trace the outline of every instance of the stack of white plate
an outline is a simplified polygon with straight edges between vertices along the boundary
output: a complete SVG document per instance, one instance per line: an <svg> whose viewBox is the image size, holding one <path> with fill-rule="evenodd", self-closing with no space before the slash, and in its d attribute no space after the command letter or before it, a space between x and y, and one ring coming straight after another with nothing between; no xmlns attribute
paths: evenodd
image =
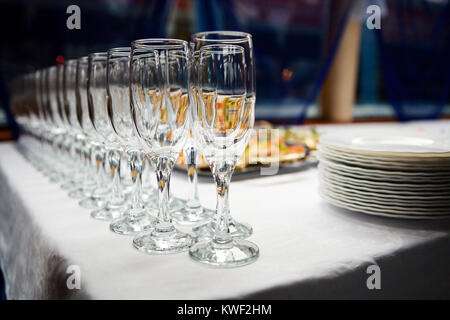
<svg viewBox="0 0 450 320"><path fill-rule="evenodd" d="M432 134L410 129L387 130L383 129L354 130L330 132L322 136L318 147L320 180L320 192L322 197L334 205L369 214L405 218L439 218L450 217L450 137L446 135Z"/></svg>

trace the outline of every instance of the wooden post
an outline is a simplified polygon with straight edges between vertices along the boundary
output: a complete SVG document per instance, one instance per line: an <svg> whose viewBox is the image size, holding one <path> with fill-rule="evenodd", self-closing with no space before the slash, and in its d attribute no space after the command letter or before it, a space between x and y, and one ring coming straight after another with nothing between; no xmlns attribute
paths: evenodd
<svg viewBox="0 0 450 320"><path fill-rule="evenodd" d="M353 119L353 110L356 92L356 84L358 72L361 31L361 22L357 20L348 19L347 23L343 32L341 40L335 56L322 88L321 99L321 117L325 120L336 122L351 122Z"/></svg>

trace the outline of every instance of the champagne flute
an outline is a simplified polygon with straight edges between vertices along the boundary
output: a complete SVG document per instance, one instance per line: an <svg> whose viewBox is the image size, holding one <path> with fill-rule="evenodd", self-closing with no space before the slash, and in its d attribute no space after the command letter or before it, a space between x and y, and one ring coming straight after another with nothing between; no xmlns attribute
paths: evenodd
<svg viewBox="0 0 450 320"><path fill-rule="evenodd" d="M96 184L89 196L83 199L79 203L80 206L88 209L100 209L105 206L110 190L107 185L107 178L105 170L105 166L106 150L103 141L104 139L95 127L95 120L92 119L95 117L95 109L100 115L98 121L105 120L101 110L102 107L106 109L106 90L105 86L106 80L106 52L89 54L87 61L83 59L79 61L78 71L78 90L80 97L80 104L82 111L82 117L83 129L89 140L89 152L91 157L91 161L95 164L96 178L95 176Z"/></svg>
<svg viewBox="0 0 450 320"><path fill-rule="evenodd" d="M130 96L134 122L138 136L144 148L155 168L158 186L158 199L159 207L157 224L151 231L138 234L133 241L134 247L143 252L150 253L174 253L188 250L195 240L192 236L177 229L172 223L169 207L169 189L171 172L178 156L185 143L188 132L187 122L189 109L188 94L188 45L186 41L170 39L145 39L132 42Z"/></svg>
<svg viewBox="0 0 450 320"><path fill-rule="evenodd" d="M196 107L196 103L198 102L197 96L198 52L191 52L191 57L189 67L190 79L190 97L189 95L190 110L188 117L189 133L187 141L183 149L183 153L185 158L188 175L188 197L185 202L184 206L171 212L173 219L178 223L184 225L195 224L201 222L210 221L214 215L215 211L208 209L202 207L198 192L198 185L197 166L198 150L195 141L193 126L193 112Z"/></svg>
<svg viewBox="0 0 450 320"><path fill-rule="evenodd" d="M95 186L95 182L91 179L92 175L89 164L90 160L89 155L89 143L83 127L83 111L82 104L87 102L87 97L79 95L79 82L80 84L79 74L80 64L87 64L87 57L83 57L75 60L70 60L65 64L63 85L64 91L63 97L67 122L72 131L73 138L72 145L75 155L75 167L80 174L73 180L74 186L68 195L73 198L78 199L82 199L89 196Z"/></svg>
<svg viewBox="0 0 450 320"><path fill-rule="evenodd" d="M126 235L133 235L148 230L156 223L156 219L150 215L145 206L142 199L142 173L145 163L141 145L135 133L132 117L129 97L130 93L129 87L130 83L130 62L131 48L127 47L108 49L107 58L107 90L109 114L114 133L127 156L132 179L133 187L130 202L130 207L124 213L122 217L110 223L110 230L116 233Z"/></svg>
<svg viewBox="0 0 450 320"><path fill-rule="evenodd" d="M229 44L204 45L201 49L198 69L199 81L198 93L200 102L194 112L195 116L194 124L196 137L203 153L209 164L216 183L217 193L217 209L215 221L215 231L212 239L199 242L191 247L189 252L192 259L210 265L224 267L233 267L245 265L254 262L259 255L259 248L254 244L245 240L233 238L229 226L228 196L230 181L237 162L245 150L251 135L254 123L254 111L253 104L247 104L245 51L243 47Z"/></svg>
<svg viewBox="0 0 450 320"><path fill-rule="evenodd" d="M112 182L109 195L106 198L106 202L104 207L90 212L93 219L110 221L119 218L122 214L126 205L126 200L121 189L120 176L120 165L122 149L114 133L108 114L108 103L111 103L106 90L107 70L107 52L89 54L88 59L89 72L88 75L88 100L90 111L90 118L98 138L98 147L100 158L103 162L107 160L109 165Z"/></svg>
<svg viewBox="0 0 450 320"><path fill-rule="evenodd" d="M62 124L66 131L63 141L64 160L67 163L66 178L61 185L62 188L71 191L77 187L81 179L80 173L81 169L79 161L77 161L79 157L79 152L77 134L78 128L76 118L72 114L76 108L75 89L76 65L78 60L72 59L66 61L63 66L58 66L56 85L58 109Z"/></svg>
<svg viewBox="0 0 450 320"><path fill-rule="evenodd" d="M60 112L60 108L58 104L57 77L57 73L58 71L57 66L50 66L46 71L44 81L44 88L47 104L47 109L50 121L49 122L51 129L49 132L55 156L55 161L53 161L53 170L50 175L50 179L52 182L59 183L64 181L67 177L66 173L67 169L67 164L64 155L64 140L67 133Z"/></svg>
<svg viewBox="0 0 450 320"><path fill-rule="evenodd" d="M253 49L252 38L250 34L244 32L230 31L208 31L194 34L191 39L191 43L193 50L197 51L206 45L223 44L237 45L243 48L244 52L246 68L245 72L246 90L246 95L245 102L248 110L254 110L255 100L255 87L254 68ZM250 236L253 231L250 225L241 222L237 222L229 213L228 218L228 227L233 237L245 239ZM193 228L193 230L198 237L203 238L210 238L214 236L216 226L215 225L215 220L200 225ZM226 210L229 210L228 199L225 199L226 203Z"/></svg>

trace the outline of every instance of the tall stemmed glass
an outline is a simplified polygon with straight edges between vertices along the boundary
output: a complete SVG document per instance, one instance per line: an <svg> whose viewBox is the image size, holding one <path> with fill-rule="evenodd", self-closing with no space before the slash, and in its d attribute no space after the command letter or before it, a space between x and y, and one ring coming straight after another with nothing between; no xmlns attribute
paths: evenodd
<svg viewBox="0 0 450 320"><path fill-rule="evenodd" d="M96 186L92 191L89 196L81 200L78 204L82 207L90 209L100 209L104 207L110 190L107 185L107 178L105 170L105 164L106 150L103 141L103 137L97 131L93 120L95 108L94 104L100 109L102 105L106 110L106 90L105 86L106 76L106 53L93 53L88 56L87 65L80 61L78 78L79 84L79 92L82 102L84 94L86 94L87 112L83 112L82 118L84 131L88 136L90 141L90 149L91 161L95 164L96 178ZM100 60L99 64L94 62ZM103 80L100 76L104 74ZM81 79L80 75L85 75ZM93 78L95 72L96 78ZM102 58L104 61L102 66Z"/></svg>
<svg viewBox="0 0 450 320"><path fill-rule="evenodd" d="M50 149L48 136L49 124L48 120L46 116L46 112L44 92L44 88L45 70L38 70L35 74L36 99L39 124L39 135L43 152L41 154L42 164L41 169L42 173L46 176L50 174L51 167L51 163L50 158L52 153Z"/></svg>
<svg viewBox="0 0 450 320"><path fill-rule="evenodd" d="M66 156L66 162L69 168L66 181L61 187L64 189L70 190L69 196L74 197L74 193L72 191L76 190L82 179L81 153L80 146L81 143L80 138L80 127L77 110L76 91L76 79L77 59L66 60L63 66L59 66L57 83L58 91L58 98L60 109L60 115L67 132L64 141L64 148Z"/></svg>
<svg viewBox="0 0 450 320"><path fill-rule="evenodd" d="M48 155L47 146L44 137L45 127L44 118L42 114L41 83L40 79L41 77L41 72L42 71L38 70L33 73L32 80L34 83L34 94L33 98L34 102L34 109L36 125L35 130L36 143L34 147L35 151L34 153L38 161L36 168L44 174L48 169L48 161L47 157Z"/></svg>
<svg viewBox="0 0 450 320"><path fill-rule="evenodd" d="M40 96L41 106L42 115L45 123L43 133L46 148L48 153L46 170L44 172L45 175L50 178L56 176L58 171L58 163L55 159L57 155L57 151L54 143L54 139L55 135L53 131L55 130L49 101L49 70L50 69L46 68L41 70L39 81ZM57 178L54 178L56 182Z"/></svg>
<svg viewBox="0 0 450 320"><path fill-rule="evenodd" d="M128 161L133 184L133 190L131 196L130 208L126 210L123 217L113 221L110 225L110 230L118 234L129 235L133 235L148 230L156 223L156 219L149 214L146 209L142 199L142 172L145 161L141 146L135 133L132 117L129 97L130 93L129 87L130 83L130 63L131 47L124 47L122 48L115 48L108 50L107 59L107 77L106 86L107 90L109 114L114 133L128 156Z"/></svg>
<svg viewBox="0 0 450 320"><path fill-rule="evenodd" d="M255 92L255 81L254 68L253 49L252 38L250 34L244 32L230 31L209 31L194 34L191 39L191 43L193 50L197 51L206 45L223 44L237 45L243 48L244 52L246 67L245 75L246 85L246 94L245 103L248 110L254 110L256 93ZM250 236L253 231L250 225L245 223L237 222L229 213L228 218L228 227L233 237L245 239ZM196 235L201 238L205 237L208 238L213 236L216 228L214 219L212 221L192 228ZM225 199L226 203L225 207L229 210L228 199Z"/></svg>
<svg viewBox="0 0 450 320"><path fill-rule="evenodd" d="M58 139L58 145L60 153L59 163L61 166L61 177L59 182L62 188L69 189L73 187L75 183L73 179L77 171L73 169L72 138L72 131L67 116L68 109L66 109L66 105L63 96L63 79L65 66L68 62L63 65L51 66L49 75L50 103L52 110L53 118L57 127L62 131Z"/></svg>
<svg viewBox="0 0 450 320"><path fill-rule="evenodd" d="M56 160L53 164L55 170L50 175L50 181L57 183L64 181L67 177L65 174L67 170L67 164L64 157L64 141L67 131L61 117L60 108L58 103L57 72L58 70L56 66L52 66L47 69L45 81L44 82L47 104L47 109L51 119L50 124L51 127L50 136L53 146Z"/></svg>
<svg viewBox="0 0 450 320"><path fill-rule="evenodd" d="M172 216L175 221L180 224L190 224L208 221L211 220L214 215L215 211L208 209L202 207L198 192L197 159L199 155L197 146L194 138L193 121L193 114L197 101L197 88L198 62L199 51L196 52L192 51L191 54L189 66L190 80L190 96L189 94L190 111L188 115L189 133L186 143L183 150L187 168L189 186L188 187L188 197L183 207L177 210L171 211Z"/></svg>
<svg viewBox="0 0 450 320"><path fill-rule="evenodd" d="M251 104L246 104L246 69L244 49L240 46L219 44L203 46L200 52L199 71L199 94L200 102L195 112L195 133L203 153L209 164L215 180L217 189L217 209L215 223L215 232L212 240L206 240L198 243L190 248L190 256L195 260L206 264L223 267L232 267L244 265L255 261L260 253L257 246L249 241L233 238L228 225L229 214L228 205L228 196L230 180L237 162L245 150L252 132L254 121L254 109Z"/></svg>
<svg viewBox="0 0 450 320"><path fill-rule="evenodd" d="M138 135L144 147L155 167L158 185L158 200L159 204L158 221L154 228L149 232L137 235L133 240L133 244L138 250L149 253L173 253L186 250L193 244L194 240L191 236L176 229L172 223L169 207L169 189L171 172L187 137L187 124L189 108L188 95L188 43L182 40L160 39L148 39L146 40L139 40L132 43L131 71L132 79L130 86L131 94L131 103L133 110L133 118ZM139 95L143 95L143 100L136 99ZM150 57L144 53L148 51Z"/></svg>
<svg viewBox="0 0 450 320"><path fill-rule="evenodd" d="M106 89L107 67L107 53L103 52L101 53L94 53L89 55L89 65L88 86L87 90L88 94L88 100L90 111L90 118L99 140L98 144L100 156L104 162L105 155L109 165L112 182L112 186L104 207L91 212L91 216L96 219L109 221L120 217L125 209L126 201L121 188L120 177L120 162L122 153L122 149L118 142L109 118L108 111L108 103L110 103Z"/></svg>
<svg viewBox="0 0 450 320"><path fill-rule="evenodd" d="M86 136L83 131L82 122L82 117L81 100L78 91L78 70L80 59L68 60L64 65L64 72L62 85L63 89L63 97L66 121L71 132L70 153L75 157L74 167L76 172L71 182L73 185L72 187L68 186L71 190L68 195L73 198L77 199L81 199L89 195L88 192L93 190L94 183L91 179L91 173L88 169L86 156L84 150L86 146Z"/></svg>
<svg viewBox="0 0 450 320"><path fill-rule="evenodd" d="M75 187L74 175L76 174L76 170L74 170L74 158L75 156L73 152L73 130L71 129L69 113L70 112L69 105L64 93L65 81L66 81L64 75L70 73L65 71L70 68L76 60L68 60L62 65L57 65L55 90L56 96L58 114L61 124L65 131L62 141L62 155L61 162L65 163L64 180L63 178L60 184L61 188L68 190L70 190Z"/></svg>
<svg viewBox="0 0 450 320"><path fill-rule="evenodd" d="M95 189L102 191L106 191L103 180L104 175L101 165L91 158L92 149L95 145L98 137L89 116L89 112L87 92L89 58L85 56L77 59L76 80L75 88L77 104L77 112L79 119L81 129L80 133L81 137L81 152L85 174L84 178L77 189L71 192L70 197L83 199L80 203L81 206L91 209L100 208L103 204L103 200L106 195L102 196L101 192L93 193ZM95 174L94 166L97 170L97 174Z"/></svg>
<svg viewBox="0 0 450 320"><path fill-rule="evenodd" d="M37 168L40 168L42 164L42 160L36 147L38 146L37 141L39 141L39 120L37 110L37 106L35 98L36 96L36 90L35 73L25 75L26 88L24 93L26 97L25 99L27 107L26 117L27 121L26 121L28 129L27 129L29 136L29 142L27 148L27 154L29 155L31 163ZM16 115L13 101L11 102L13 114ZM11 100L15 99L12 95ZM20 126L20 122L18 121L18 122Z"/></svg>

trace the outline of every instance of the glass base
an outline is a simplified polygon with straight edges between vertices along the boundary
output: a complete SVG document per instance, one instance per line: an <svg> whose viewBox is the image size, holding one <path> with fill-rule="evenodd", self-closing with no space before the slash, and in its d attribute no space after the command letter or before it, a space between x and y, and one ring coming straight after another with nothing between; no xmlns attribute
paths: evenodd
<svg viewBox="0 0 450 320"><path fill-rule="evenodd" d="M171 197L170 198L169 206L170 208L170 212L172 212L180 210L186 207L186 200L182 199L173 196Z"/></svg>
<svg viewBox="0 0 450 320"><path fill-rule="evenodd" d="M229 228L230 234L233 238L238 239L244 239L249 237L252 235L253 231L251 226L245 223L240 223L234 220L233 218L229 218ZM205 239L212 239L215 234L215 221L213 220L211 221L197 226L192 229L195 234L198 238Z"/></svg>
<svg viewBox="0 0 450 320"><path fill-rule="evenodd" d="M79 200L79 205L84 208L89 209L97 209L102 208L105 202L105 199L103 198L95 198L91 196L80 201Z"/></svg>
<svg viewBox="0 0 450 320"><path fill-rule="evenodd" d="M92 193L92 189L90 189L78 188L78 189L71 191L68 194L69 197L76 199L83 199L90 196Z"/></svg>
<svg viewBox="0 0 450 320"><path fill-rule="evenodd" d="M212 266L226 268L230 268L242 266L255 262L259 255L259 248L253 243L245 240L233 239L231 241L224 243L217 242L214 240L204 241L197 243L190 248L189 254L192 259L198 262Z"/></svg>
<svg viewBox="0 0 450 320"><path fill-rule="evenodd" d="M127 211L123 217L114 221L110 225L110 230L115 233L122 235L133 235L150 230L156 223L157 219L152 216L145 210L141 210L138 212L134 211L133 213L130 208L128 213Z"/></svg>
<svg viewBox="0 0 450 320"><path fill-rule="evenodd" d="M158 194L156 189L154 189L147 188L142 190L142 199L145 203L150 202L158 203L157 202L157 200Z"/></svg>
<svg viewBox="0 0 450 320"><path fill-rule="evenodd" d="M113 203L109 201L104 208L102 208L95 210L91 212L91 217L97 220L106 221L113 221L111 220L117 219L123 216L124 212L126 209L126 204L125 200L117 200Z"/></svg>
<svg viewBox="0 0 450 320"><path fill-rule="evenodd" d="M92 194L88 197L80 201L79 204L81 207L89 209L98 209L103 207L104 206L107 199L106 197L109 192L110 191L105 189L101 188L103 189L98 189L94 190Z"/></svg>
<svg viewBox="0 0 450 320"><path fill-rule="evenodd" d="M169 206L170 212L174 212L183 209L186 205L186 200L174 197L170 198ZM158 196L157 194L153 197L148 197L145 203L148 208L152 210L158 210L159 208L158 200Z"/></svg>
<svg viewBox="0 0 450 320"><path fill-rule="evenodd" d="M73 180L69 180L71 181L66 181L62 183L60 187L65 190L74 190L78 186L80 185Z"/></svg>
<svg viewBox="0 0 450 320"><path fill-rule="evenodd" d="M201 207L194 209L190 209L189 207L185 207L178 210L171 212L171 216L173 220L177 223L181 225L188 225L200 223L210 221L214 216L216 212L215 210L212 210Z"/></svg>
<svg viewBox="0 0 450 320"><path fill-rule="evenodd" d="M52 173L48 176L50 180L53 183L58 183L62 182L63 178L63 176L61 174L57 173Z"/></svg>
<svg viewBox="0 0 450 320"><path fill-rule="evenodd" d="M177 229L172 225L170 225L163 227L159 224L150 232L137 235L133 240L133 246L140 251L151 254L163 254L176 253L186 251L194 244L195 240L192 236Z"/></svg>

